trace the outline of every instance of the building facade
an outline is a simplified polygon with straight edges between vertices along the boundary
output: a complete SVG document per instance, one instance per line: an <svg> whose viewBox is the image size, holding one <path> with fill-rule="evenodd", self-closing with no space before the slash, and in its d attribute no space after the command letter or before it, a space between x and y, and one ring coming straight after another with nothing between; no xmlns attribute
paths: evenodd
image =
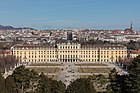
<svg viewBox="0 0 140 93"><path fill-rule="evenodd" d="M129 53L130 57L131 58L135 58L140 55L140 49L136 50L131 50L130 55Z"/></svg>
<svg viewBox="0 0 140 93"><path fill-rule="evenodd" d="M42 62L98 62L115 62L119 61L120 58L123 59L127 58L127 48L123 46L116 46L111 45L105 46L85 45L82 45L78 43L74 43L68 42L66 43L58 43L57 45L51 46L43 46L21 45L15 46L11 48L12 52L12 54L18 58L19 60L19 62L29 62L33 63Z"/></svg>
<svg viewBox="0 0 140 93"><path fill-rule="evenodd" d="M4 50L0 50L0 57L3 57L11 55L11 51L10 50L6 50L2 49Z"/></svg>

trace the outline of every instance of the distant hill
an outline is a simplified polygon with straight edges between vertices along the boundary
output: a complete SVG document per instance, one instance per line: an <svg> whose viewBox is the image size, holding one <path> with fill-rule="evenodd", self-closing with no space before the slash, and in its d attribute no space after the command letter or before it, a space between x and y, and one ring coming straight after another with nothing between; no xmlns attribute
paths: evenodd
<svg viewBox="0 0 140 93"><path fill-rule="evenodd" d="M13 30L16 29L16 30L20 29L18 30L23 29L32 29L34 28L27 27L17 28L10 26L6 26L0 25L0 30Z"/></svg>

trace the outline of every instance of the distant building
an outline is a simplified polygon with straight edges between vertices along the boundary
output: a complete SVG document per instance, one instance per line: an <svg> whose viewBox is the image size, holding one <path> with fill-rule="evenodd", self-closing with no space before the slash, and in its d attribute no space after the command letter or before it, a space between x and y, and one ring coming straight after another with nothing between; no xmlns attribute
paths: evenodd
<svg viewBox="0 0 140 93"><path fill-rule="evenodd" d="M11 50L0 50L0 57L4 57L10 55L11 55Z"/></svg>
<svg viewBox="0 0 140 93"><path fill-rule="evenodd" d="M140 55L140 49L136 50L132 50L130 53L130 58L134 58Z"/></svg>

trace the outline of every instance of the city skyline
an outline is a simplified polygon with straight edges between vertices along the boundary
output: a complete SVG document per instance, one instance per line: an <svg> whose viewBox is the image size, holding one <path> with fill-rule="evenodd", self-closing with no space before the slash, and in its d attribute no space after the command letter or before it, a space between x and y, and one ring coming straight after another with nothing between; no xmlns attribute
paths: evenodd
<svg viewBox="0 0 140 93"><path fill-rule="evenodd" d="M80 1L74 0L60 0L59 2L55 0L48 0L34 1L32 0L28 1L26 0L22 1L14 0L10 1L6 0L0 0L1 1L0 6L0 16L1 14L0 20L0 24L3 25L11 25L17 27L32 27L38 29L56 29L65 28L72 29L76 28L80 29L84 28L101 29L120 29L124 30L124 29L129 27L131 22L133 22L135 31L140 29L139 25L140 21L139 23L140 17L139 19L140 13L139 14L138 10L140 7L139 5L140 1L138 0L133 1L131 0L116 0L118 1L112 0L104 0L106 1L98 0L78 0Z"/></svg>

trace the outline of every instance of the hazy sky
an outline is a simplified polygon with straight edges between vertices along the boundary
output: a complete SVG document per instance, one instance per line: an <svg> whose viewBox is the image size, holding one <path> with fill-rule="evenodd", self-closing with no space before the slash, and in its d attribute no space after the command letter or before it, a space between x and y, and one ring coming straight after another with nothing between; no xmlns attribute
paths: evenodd
<svg viewBox="0 0 140 93"><path fill-rule="evenodd" d="M25 26L32 27L39 29L45 29L50 28L48 29L57 28L85 28L106 29L124 29L128 27L129 27L130 23L133 22L133 26L135 30L140 30L140 0L0 0L0 24L3 25L11 25L17 27L21 27Z"/></svg>

